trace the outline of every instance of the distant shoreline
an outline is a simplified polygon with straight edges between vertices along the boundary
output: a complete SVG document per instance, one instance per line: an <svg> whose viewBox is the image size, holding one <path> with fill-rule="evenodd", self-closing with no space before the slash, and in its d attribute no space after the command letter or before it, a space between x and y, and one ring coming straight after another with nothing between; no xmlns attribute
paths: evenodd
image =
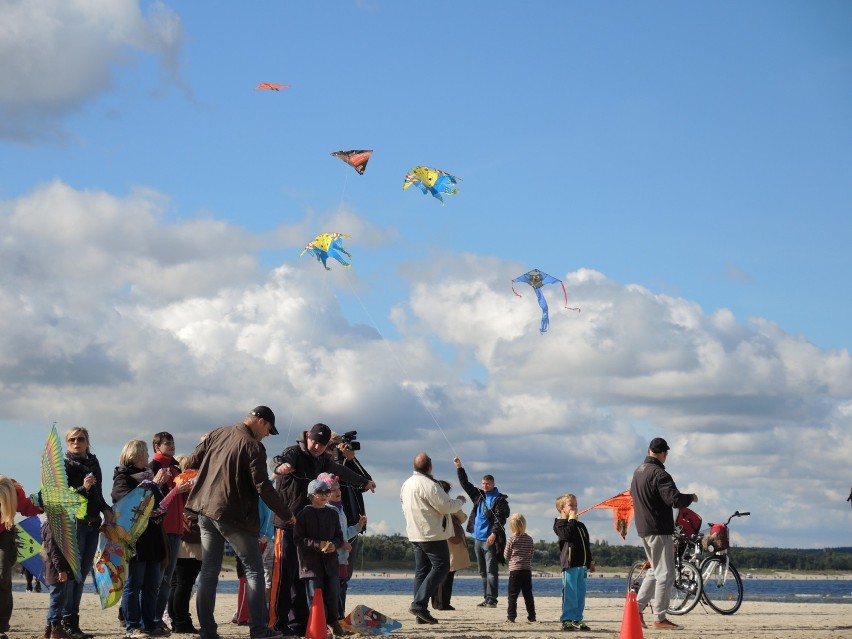
<svg viewBox="0 0 852 639"><path fill-rule="evenodd" d="M749 573L741 572L742 579L769 580L787 579L812 580L852 580L852 573L825 574L825 573L802 571L776 571L772 572ZM356 569L353 577L361 579L402 579L413 578L413 565L411 570L392 569L360 570ZM626 578L628 570L603 569L590 574L590 578ZM560 573L552 571L539 571L533 570L533 577L539 579L560 579ZM455 579L480 579L478 573L467 570L456 573Z"/></svg>

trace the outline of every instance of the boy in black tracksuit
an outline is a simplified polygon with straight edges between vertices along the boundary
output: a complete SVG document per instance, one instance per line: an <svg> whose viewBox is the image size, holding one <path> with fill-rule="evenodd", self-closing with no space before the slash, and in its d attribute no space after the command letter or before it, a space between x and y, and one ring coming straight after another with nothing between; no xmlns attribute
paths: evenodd
<svg viewBox="0 0 852 639"><path fill-rule="evenodd" d="M595 567L592 559L588 532L584 524L577 519L577 500L574 494L564 494L557 498L556 507L560 514L555 520L553 529L559 540L563 590L562 595L562 613L560 618L563 630L590 630L583 620L585 606L587 571L594 572Z"/></svg>

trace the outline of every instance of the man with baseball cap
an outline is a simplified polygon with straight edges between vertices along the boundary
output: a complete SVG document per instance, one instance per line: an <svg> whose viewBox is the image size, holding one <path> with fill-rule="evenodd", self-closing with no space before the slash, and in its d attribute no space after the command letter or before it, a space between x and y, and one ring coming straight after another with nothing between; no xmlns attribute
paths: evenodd
<svg viewBox="0 0 852 639"><path fill-rule="evenodd" d="M332 436L331 427L322 423L317 423L299 436L295 445L291 446L274 458L275 487L286 502L291 512L298 514L308 503L307 485L321 473L326 472L338 476L341 481L362 489L374 491L377 484L353 470L336 462L326 453ZM270 603L270 627L287 635L304 636L309 613L306 592L299 579L297 551L294 541L292 522L275 514L272 519L276 530L274 564Z"/></svg>
<svg viewBox="0 0 852 639"><path fill-rule="evenodd" d="M214 614L217 588L225 541L229 543L245 567L251 639L281 639L282 633L269 630L262 559L258 542L260 523L258 502L259 496L282 521L294 522L293 513L268 478L266 450L260 441L270 434L276 434L274 413L266 406L256 406L241 423L216 429L203 438L187 461L187 468L199 470L185 507L187 511L198 514L203 557L198 583L197 607L201 639L219 639Z"/></svg>
<svg viewBox="0 0 852 639"><path fill-rule="evenodd" d="M643 627L647 627L642 612L653 597L653 611L656 618L653 624L654 629L677 630L683 627L669 621L666 617L671 589L675 576L674 546L672 540L675 525L672 509L685 507L698 500L698 495L680 493L664 465L670 448L665 439L657 437L650 442L648 452L642 464L635 470L631 484L630 493L633 499L636 529L645 550L646 556L651 566L637 595L637 602Z"/></svg>

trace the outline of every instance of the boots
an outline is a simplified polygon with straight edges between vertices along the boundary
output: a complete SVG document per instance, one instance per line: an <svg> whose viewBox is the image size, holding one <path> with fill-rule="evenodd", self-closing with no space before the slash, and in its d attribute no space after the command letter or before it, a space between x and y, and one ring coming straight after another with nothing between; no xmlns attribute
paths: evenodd
<svg viewBox="0 0 852 639"><path fill-rule="evenodd" d="M50 635L50 639L72 639L72 637L66 630L62 623L55 623L50 626L51 631Z"/></svg>
<svg viewBox="0 0 852 639"><path fill-rule="evenodd" d="M79 626L79 615L71 615L71 616L63 618L63 625L68 636L72 639L93 639L94 635L82 631Z"/></svg>
<svg viewBox="0 0 852 639"><path fill-rule="evenodd" d="M46 639L50 639L52 631L52 626L49 622L45 627L43 638Z"/></svg>

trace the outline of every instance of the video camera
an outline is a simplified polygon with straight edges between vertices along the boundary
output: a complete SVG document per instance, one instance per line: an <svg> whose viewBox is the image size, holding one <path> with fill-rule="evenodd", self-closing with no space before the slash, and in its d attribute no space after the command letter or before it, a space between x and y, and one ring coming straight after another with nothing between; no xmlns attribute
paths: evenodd
<svg viewBox="0 0 852 639"><path fill-rule="evenodd" d="M356 441L357 437L357 430L353 430L343 433L341 436L342 443L346 444L351 450L356 451L360 450L361 448L360 442Z"/></svg>

